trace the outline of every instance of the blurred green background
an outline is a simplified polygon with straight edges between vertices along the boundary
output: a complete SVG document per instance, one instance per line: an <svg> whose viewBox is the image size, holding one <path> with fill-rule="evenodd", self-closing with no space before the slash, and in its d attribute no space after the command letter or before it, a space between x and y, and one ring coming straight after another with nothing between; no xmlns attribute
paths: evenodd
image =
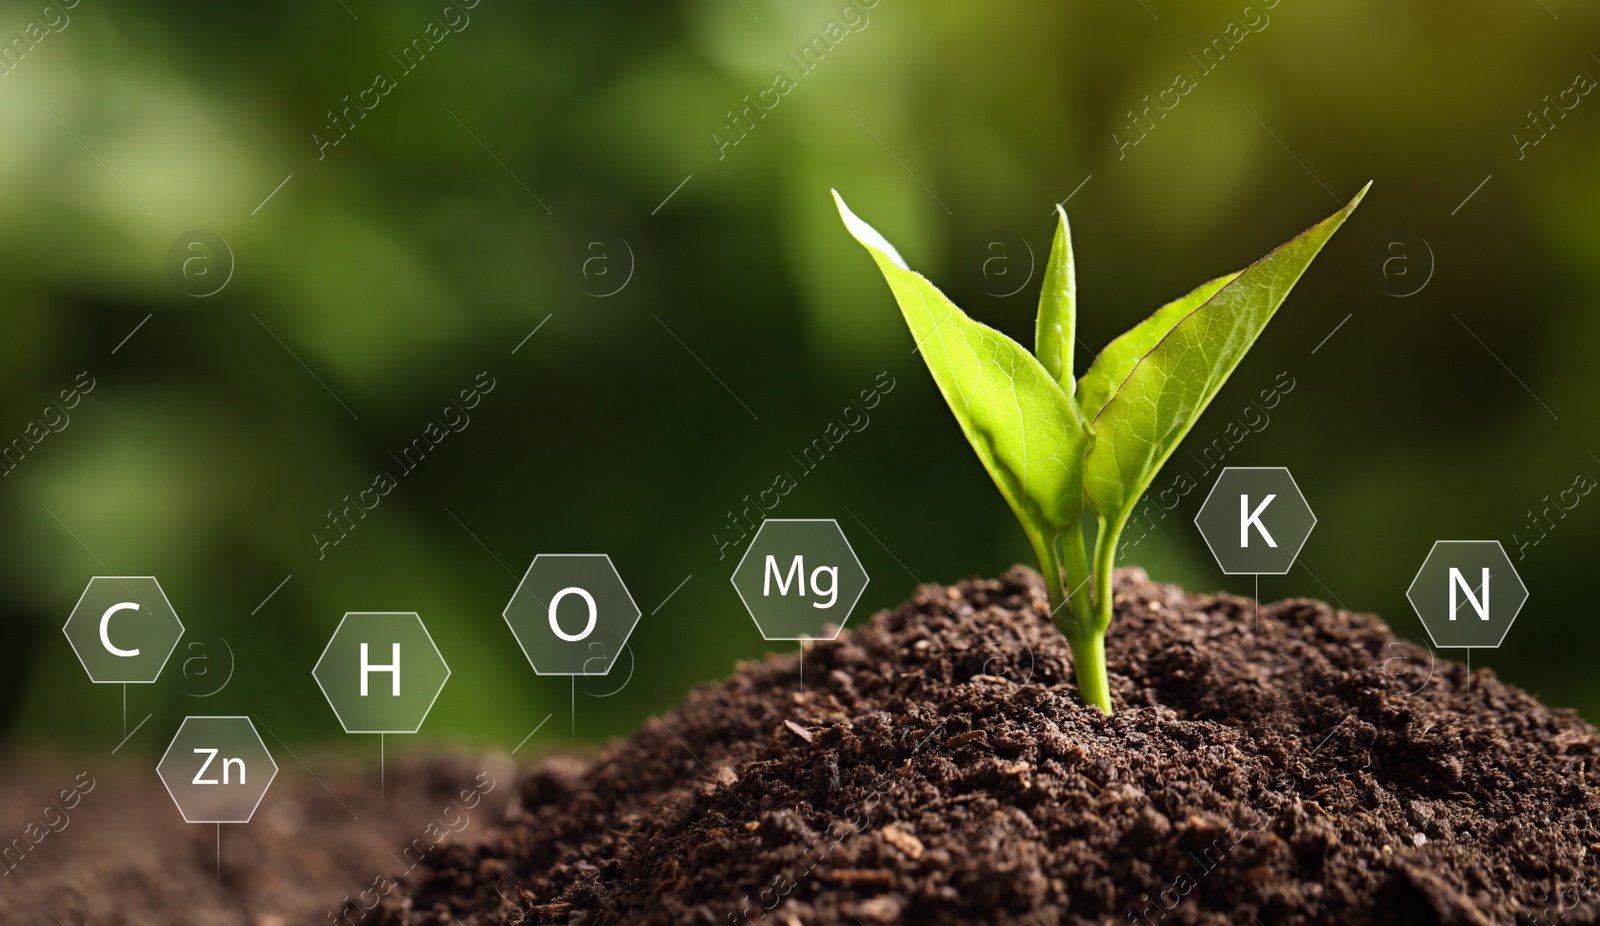
<svg viewBox="0 0 1600 926"><path fill-rule="evenodd" d="M1600 9L1576 0L1282 0L1273 6L1163 0L1040 2L713 0L619 4L341 2L228 4L81 1L62 12L33 0L6 6L0 32L18 35L0 81L1 439L15 450L0 484L0 729L10 746L115 744L122 735L121 687L89 684L59 629L91 575L156 575L190 632L158 684L129 691L128 724L156 715L125 752L158 750L185 714L254 713L287 743L377 752L374 742L342 734L309 671L346 610L419 611L455 673L413 745L447 740L510 749L551 713L534 745L615 736L767 649L729 584L738 550L718 556L727 513L787 471L798 479L774 516L838 518L873 579L853 621L903 600L917 583L993 574L1030 557L1022 534L944 408L876 269L841 227L827 191L833 186L974 316L1028 340L1053 203L1071 196L1084 341L1095 349L1165 300L1262 255L1374 180L1376 184L1192 434L1207 444L1284 372L1295 387L1226 462L1290 467L1321 520L1291 574L1261 580L1262 597L1315 596L1385 616L1403 636L1426 640L1403 595L1434 539L1499 538L1511 552L1532 595L1503 648L1473 658L1556 704L1600 717L1591 590L1600 496L1587 497L1532 546L1527 512L1600 467L1595 369L1600 285L1600 94L1574 94L1541 132L1528 122L1582 74L1600 75ZM522 572L538 552L609 552L646 615L633 635L634 673L578 683L574 724L567 679L535 677L499 617ZM1204 492L1192 494L1126 558L1193 590L1252 590L1252 579L1222 577L1190 521ZM884 372L894 383L862 429L804 476L792 459ZM492 385L465 425L403 476L393 458L483 374ZM194 228L221 236L233 256L225 287L208 296L229 258L175 278L168 252ZM12 444L82 372L94 382L63 427L20 456ZM382 472L397 484L335 547L327 516ZM741 133L727 122L782 74L793 86ZM1138 118L1183 73L1195 86Z"/></svg>

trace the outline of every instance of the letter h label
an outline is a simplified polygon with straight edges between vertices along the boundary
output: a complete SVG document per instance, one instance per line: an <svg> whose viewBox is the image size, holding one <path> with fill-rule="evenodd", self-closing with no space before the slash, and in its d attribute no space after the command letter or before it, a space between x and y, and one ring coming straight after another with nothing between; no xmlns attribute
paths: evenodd
<svg viewBox="0 0 1600 926"><path fill-rule="evenodd" d="M374 672L389 672L392 677L392 696L400 697L400 662L401 644L397 642L392 643L392 663L385 665L374 665L369 662L369 644L363 641L360 645L360 660L361 666L360 693L363 698L369 695L369 675Z"/></svg>

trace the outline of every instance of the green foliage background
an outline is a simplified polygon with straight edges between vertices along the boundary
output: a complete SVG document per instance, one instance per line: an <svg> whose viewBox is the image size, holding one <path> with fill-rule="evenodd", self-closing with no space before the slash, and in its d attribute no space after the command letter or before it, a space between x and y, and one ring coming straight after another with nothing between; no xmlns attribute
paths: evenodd
<svg viewBox="0 0 1600 926"><path fill-rule="evenodd" d="M88 684L59 629L92 574L156 574L195 640L226 640L238 662L228 687L202 700L176 657L159 683L130 692L129 717L156 716L133 748L155 751L186 713L255 713L288 742L368 748L340 732L309 671L344 611L418 610L455 671L421 736L510 748L552 712L536 743L613 736L766 649L729 584L737 553L718 558L727 512L789 472L798 481L773 515L838 518L873 579L853 621L902 600L917 583L992 574L1031 558L1024 537L944 408L877 272L840 225L827 191L834 186L970 313L1028 343L1054 203L1068 196L1079 265L1080 335L1094 349L1199 281L1242 267L1376 180L1363 207L1323 254L1189 439L1207 445L1285 371L1295 386L1225 462L1290 467L1321 519L1293 573L1261 580L1262 597L1317 596L1385 615L1403 636L1426 639L1403 594L1434 539L1538 537L1525 516L1584 473L1600 474L1595 368L1600 284L1600 97L1587 95L1519 159L1531 109L1599 68L1600 11L1574 0L1411 2L1280 0L1275 7L1141 0L1076 3L879 0L870 10L811 0L709 0L624 4L521 4L484 0L320 160L328 110L370 85L443 10L438 3L80 3L0 81L1 440L12 441L84 370L96 388L0 482L0 726L11 744L114 744L121 736L121 690ZM634 633L632 678L583 683L571 726L566 680L534 677L498 615L534 554L609 551L645 612L694 576ZM1516 563L1533 595L1501 650L1473 657L1552 702L1600 717L1590 590L1600 497L1586 497ZM361 489L485 370L494 391L338 545L317 556L328 510ZM1213 473L1128 558L1189 589L1252 591L1251 579L1222 577L1190 522ZM204 300L180 293L166 272L168 246L194 227L226 238L237 264L227 288ZM886 370L895 389L809 474L792 460ZM781 72L794 84L734 147L726 116ZM1379 269L1428 271L1426 254L1388 250L1397 233L1425 238L1437 266L1416 296L1391 297ZM1183 73L1196 84L1134 144L1129 114ZM789 58L833 20L858 23L807 73ZM1207 73L1194 56L1243 20L1257 24ZM0 33L22 32L40 1L7 8Z"/></svg>

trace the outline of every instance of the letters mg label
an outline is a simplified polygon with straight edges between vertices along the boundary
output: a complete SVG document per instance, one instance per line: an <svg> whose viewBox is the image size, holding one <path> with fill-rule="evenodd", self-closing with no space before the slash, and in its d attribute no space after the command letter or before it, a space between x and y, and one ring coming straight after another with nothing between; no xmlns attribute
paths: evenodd
<svg viewBox="0 0 1600 926"><path fill-rule="evenodd" d="M761 524L730 580L766 640L834 639L867 586L867 575L835 520L769 519Z"/></svg>

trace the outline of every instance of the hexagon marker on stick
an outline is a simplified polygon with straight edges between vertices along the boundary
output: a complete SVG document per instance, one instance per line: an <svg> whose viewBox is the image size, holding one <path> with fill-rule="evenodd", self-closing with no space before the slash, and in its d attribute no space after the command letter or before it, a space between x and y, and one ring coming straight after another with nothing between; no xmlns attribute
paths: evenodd
<svg viewBox="0 0 1600 926"><path fill-rule="evenodd" d="M185 629L156 579L150 576L93 576L63 627L63 632L93 683L149 684L156 681Z"/></svg>
<svg viewBox="0 0 1600 926"><path fill-rule="evenodd" d="M765 641L835 640L870 580L835 519L767 519L760 525L730 580Z"/></svg>
<svg viewBox="0 0 1600 926"><path fill-rule="evenodd" d="M607 554L540 554L535 558L501 614L537 675L600 676L608 674L642 614Z"/></svg>
<svg viewBox="0 0 1600 926"><path fill-rule="evenodd" d="M596 554L540 554L536 556L501 614L537 676L567 676L571 677L572 719L575 734L576 678L608 675L640 619L641 612L608 555Z"/></svg>
<svg viewBox="0 0 1600 926"><path fill-rule="evenodd" d="M121 684L123 688L122 734L127 737L127 685L155 683L183 634L185 629L156 579L150 576L93 576L63 626L63 632L86 673L94 684Z"/></svg>
<svg viewBox="0 0 1600 926"><path fill-rule="evenodd" d="M1224 574L1282 575L1288 573L1318 520L1286 467L1228 467L1223 470L1194 520Z"/></svg>
<svg viewBox="0 0 1600 926"><path fill-rule="evenodd" d="M217 824L217 872L220 880L220 840L222 823L249 823L279 769L248 716L190 716L185 718L156 768L159 777L187 824Z"/></svg>
<svg viewBox="0 0 1600 926"><path fill-rule="evenodd" d="M1434 543L1407 592L1407 598L1418 615L1436 648L1494 648L1499 647L1528 597L1528 591L1498 540L1463 541L1447 540Z"/></svg>
<svg viewBox="0 0 1600 926"><path fill-rule="evenodd" d="M417 733L452 673L417 612L350 612L345 614L319 659L312 673L346 733L380 734L380 785L382 789L384 735Z"/></svg>

